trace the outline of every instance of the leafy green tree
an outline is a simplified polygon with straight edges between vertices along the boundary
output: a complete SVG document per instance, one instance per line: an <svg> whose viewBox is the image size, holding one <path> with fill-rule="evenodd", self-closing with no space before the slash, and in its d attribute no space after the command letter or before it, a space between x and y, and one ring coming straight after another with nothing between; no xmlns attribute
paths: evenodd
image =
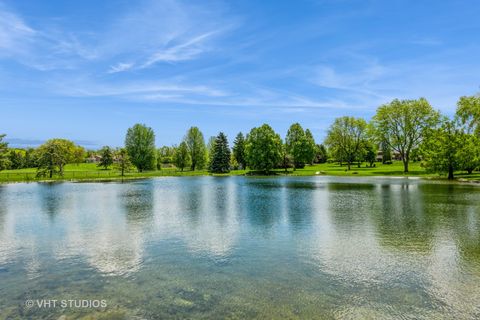
<svg viewBox="0 0 480 320"><path fill-rule="evenodd" d="M186 142L184 141L175 149L174 158L174 163L178 169L179 167L182 172L183 172L184 168L190 165L191 161L189 149Z"/></svg>
<svg viewBox="0 0 480 320"><path fill-rule="evenodd" d="M310 165L313 160L315 152L315 143L313 137L311 133L308 129L305 132L299 123L293 123L290 127L287 133L286 139L286 150L292 157L294 166L294 170L297 168L303 168L307 162Z"/></svg>
<svg viewBox="0 0 480 320"><path fill-rule="evenodd" d="M215 173L228 173L230 170L230 160L231 154L227 138L223 132L220 132L218 136L217 136L213 145L213 153L211 157L211 161L209 171Z"/></svg>
<svg viewBox="0 0 480 320"><path fill-rule="evenodd" d="M115 158L114 167L121 172L121 173L122 178L125 174L125 172L128 172L132 166L127 150L124 148L120 148L116 150L115 154Z"/></svg>
<svg viewBox="0 0 480 320"><path fill-rule="evenodd" d="M234 141L233 150L233 155L238 164L240 165L242 169L246 169L247 165L246 161L245 146L245 140L244 136L242 132L238 133Z"/></svg>
<svg viewBox="0 0 480 320"><path fill-rule="evenodd" d="M375 145L372 143L367 143L365 146L365 153L364 160L368 163L370 167L373 167L374 164L376 160L377 151L376 153Z"/></svg>
<svg viewBox="0 0 480 320"><path fill-rule="evenodd" d="M207 149L208 167L209 169L213 160L215 145L217 137L215 136L211 136L208 141L206 148Z"/></svg>
<svg viewBox="0 0 480 320"><path fill-rule="evenodd" d="M65 139L52 139L47 141L39 147L38 147L36 151L37 163L37 176L47 176L51 178L56 174L63 175L64 170L64 166L68 163L72 161L73 157L73 152L76 146L73 142Z"/></svg>
<svg viewBox="0 0 480 320"><path fill-rule="evenodd" d="M31 148L27 148L25 151L25 167L28 168L32 168L37 166L35 156L35 149Z"/></svg>
<svg viewBox="0 0 480 320"><path fill-rule="evenodd" d="M326 163L328 159L328 154L327 150L323 144L317 144L315 148L315 155L314 162L317 163Z"/></svg>
<svg viewBox="0 0 480 320"><path fill-rule="evenodd" d="M379 140L384 141L388 144L390 148L396 151L401 155L404 166L404 173L408 172L410 157L412 150L418 147L422 140L425 130L437 125L439 118L439 113L432 108L426 99L422 98L416 100L400 100L396 99L389 103L379 107L373 119L373 125Z"/></svg>
<svg viewBox="0 0 480 320"><path fill-rule="evenodd" d="M421 147L424 158L424 166L429 172L448 173L448 179L454 179L454 171L460 169L460 160L458 152L462 148L463 140L463 133L456 127L454 122L445 120L442 124L440 128L430 129L422 143Z"/></svg>
<svg viewBox="0 0 480 320"><path fill-rule="evenodd" d="M457 103L457 109L456 114L462 123L462 124L467 125L468 130L474 132L478 136L480 136L480 95L475 96L465 96L461 97Z"/></svg>
<svg viewBox="0 0 480 320"><path fill-rule="evenodd" d="M381 142L382 159L382 163L385 164L392 163L392 152L390 146L387 142L383 141L384 142Z"/></svg>
<svg viewBox="0 0 480 320"><path fill-rule="evenodd" d="M305 132L306 144L305 149L306 163L311 164L313 164L315 158L316 152L316 143L314 139L313 135L309 129L306 129Z"/></svg>
<svg viewBox="0 0 480 320"><path fill-rule="evenodd" d="M143 172L145 170L153 170L156 164L155 135L153 129L142 124L135 124L133 127L128 129L125 140L125 147L132 163L138 170L139 172Z"/></svg>
<svg viewBox="0 0 480 320"><path fill-rule="evenodd" d="M114 161L113 158L113 150L108 146L104 146L100 151L101 160L100 161L97 166L99 167L103 167L106 171L108 168L108 167L112 165Z"/></svg>
<svg viewBox="0 0 480 320"><path fill-rule="evenodd" d="M367 124L365 120L361 118L346 117L336 118L329 130L325 142L334 152L338 160L347 162L348 171L351 167L351 164L363 154L363 148L368 140L367 129Z"/></svg>
<svg viewBox="0 0 480 320"><path fill-rule="evenodd" d="M157 169L161 170L161 164L172 164L173 162L173 158L175 151L175 147L163 146L157 150Z"/></svg>
<svg viewBox="0 0 480 320"><path fill-rule="evenodd" d="M9 156L10 165L10 169L21 169L25 167L25 162L24 151L22 150L10 149Z"/></svg>
<svg viewBox="0 0 480 320"><path fill-rule="evenodd" d="M9 168L10 164L10 163L8 155L9 155L8 143L4 141L3 140L6 135L5 134L1 134L0 137L0 171Z"/></svg>
<svg viewBox="0 0 480 320"><path fill-rule="evenodd" d="M262 171L267 174L272 169L282 161L282 142L280 137L268 124L263 124L261 127L253 128L250 132L247 137L245 148L246 158L248 165L253 169Z"/></svg>
<svg viewBox="0 0 480 320"><path fill-rule="evenodd" d="M85 160L86 154L86 149L81 146L76 145L73 151L73 162L77 164L78 166L81 162L82 164Z"/></svg>
<svg viewBox="0 0 480 320"><path fill-rule="evenodd" d="M203 135L201 131L196 127L191 127L188 131L184 139L184 141L188 147L188 151L190 155L191 167L192 172L196 169L201 169L206 165L207 152Z"/></svg>
<svg viewBox="0 0 480 320"><path fill-rule="evenodd" d="M480 138L476 135L464 133L462 137L462 143L461 147L458 151L457 155L460 166L460 170L465 170L469 175L476 169L480 166Z"/></svg>
<svg viewBox="0 0 480 320"><path fill-rule="evenodd" d="M281 157L281 161L279 165L278 164L279 167L284 169L285 175L288 171L288 168L292 168L294 167L294 163L293 158L287 151L287 147L286 144L282 144Z"/></svg>

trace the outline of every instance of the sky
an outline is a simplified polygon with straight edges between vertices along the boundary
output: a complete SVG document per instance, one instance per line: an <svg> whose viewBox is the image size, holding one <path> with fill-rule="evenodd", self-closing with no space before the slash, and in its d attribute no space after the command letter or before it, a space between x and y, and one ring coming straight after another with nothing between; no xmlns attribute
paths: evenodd
<svg viewBox="0 0 480 320"><path fill-rule="evenodd" d="M141 1L68 1L0 0L0 133L6 133L11 146L37 145L49 138L68 138L88 148L123 145L126 130L137 122L154 128L157 146L178 144L190 126L199 126L207 139L223 130L232 142L237 133L268 122L283 138L292 123L297 122L311 130L317 141L321 142L334 118L346 115L370 119L377 107L394 99L413 99L424 97L437 109L449 116L453 116L459 96L477 94L480 90L480 1L341 0L257 1L183 1L163 0Z"/></svg>

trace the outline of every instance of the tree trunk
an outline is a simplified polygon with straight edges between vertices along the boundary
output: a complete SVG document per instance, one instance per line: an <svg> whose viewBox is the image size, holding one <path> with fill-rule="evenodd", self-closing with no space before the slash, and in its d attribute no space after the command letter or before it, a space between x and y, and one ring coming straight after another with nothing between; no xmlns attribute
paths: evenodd
<svg viewBox="0 0 480 320"><path fill-rule="evenodd" d="M348 170L349 172L351 168L351 164L348 160L347 165Z"/></svg>
<svg viewBox="0 0 480 320"><path fill-rule="evenodd" d="M448 179L450 180L454 179L454 173L453 166L450 165L448 169Z"/></svg>
<svg viewBox="0 0 480 320"><path fill-rule="evenodd" d="M53 170L50 170L49 173L49 178L52 178L53 176Z"/></svg>
<svg viewBox="0 0 480 320"><path fill-rule="evenodd" d="M472 174L473 170L474 169L469 169L471 168L467 169L467 173L470 174Z"/></svg>

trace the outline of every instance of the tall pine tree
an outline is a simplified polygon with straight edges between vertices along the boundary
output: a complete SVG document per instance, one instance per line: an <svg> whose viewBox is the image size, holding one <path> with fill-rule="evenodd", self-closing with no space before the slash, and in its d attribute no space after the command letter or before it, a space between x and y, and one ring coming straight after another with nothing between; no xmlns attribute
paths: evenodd
<svg viewBox="0 0 480 320"><path fill-rule="evenodd" d="M235 159L240 166L241 164L241 169L246 169L247 163L246 164L245 145L245 139L242 133L240 131L236 137L234 141L233 152Z"/></svg>
<svg viewBox="0 0 480 320"><path fill-rule="evenodd" d="M209 170L213 173L228 173L230 170L230 150L228 144L227 138L223 132L220 132L216 138L215 143L213 149L213 154L212 156Z"/></svg>

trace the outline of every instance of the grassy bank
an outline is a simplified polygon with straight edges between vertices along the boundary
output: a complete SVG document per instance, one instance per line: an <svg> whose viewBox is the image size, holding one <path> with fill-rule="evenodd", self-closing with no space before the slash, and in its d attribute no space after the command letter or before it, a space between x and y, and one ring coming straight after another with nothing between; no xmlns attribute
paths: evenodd
<svg viewBox="0 0 480 320"><path fill-rule="evenodd" d="M399 161L389 165L378 163L372 168L368 167L364 164L359 168L354 164L349 172L345 166L341 166L336 163L328 163L309 166L293 171L289 169L287 174L298 176L328 175L343 176L411 176L431 178L439 178L439 175L427 173L418 163L410 163L410 171L407 175L403 173L403 164ZM99 168L95 164L86 163L78 165L70 164L65 167L64 176L56 176L52 179L42 178L36 178L36 169L32 168L17 170L8 170L0 172L0 182L44 181L71 180L111 180L122 179L120 172L112 169L106 170ZM194 176L211 175L208 171L204 170L192 171L187 170L182 172L174 168L162 168L162 170L141 172L128 172L123 179L134 179L167 176ZM456 176L457 179L474 180L480 180L480 173L477 172L470 175L459 171ZM256 174L247 170L234 170L227 175L235 175ZM274 173L281 175L285 174L283 170L275 170Z"/></svg>

